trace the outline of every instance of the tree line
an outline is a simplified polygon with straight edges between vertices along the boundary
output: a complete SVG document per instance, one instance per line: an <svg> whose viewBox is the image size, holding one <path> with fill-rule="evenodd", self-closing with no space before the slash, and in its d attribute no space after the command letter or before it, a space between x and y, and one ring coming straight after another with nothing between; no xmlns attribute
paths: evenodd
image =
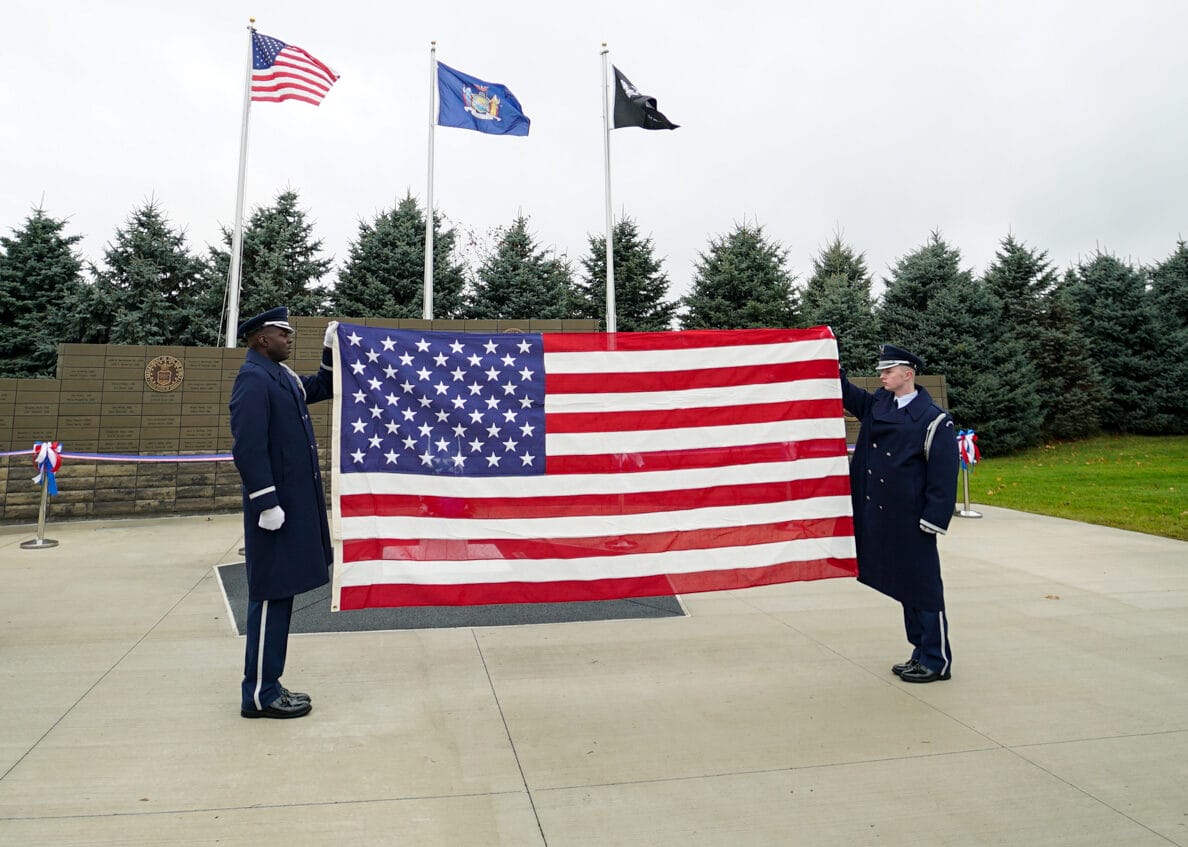
<svg viewBox="0 0 1188 847"><path fill-rule="evenodd" d="M1003 454L1044 441L1081 438L1101 430L1159 434L1188 432L1188 245L1181 239L1166 260L1141 267L1100 250L1059 274L1044 252L1006 234L992 263L980 277L961 267L961 254L937 232L894 264L878 299L863 254L837 236L812 259L812 273L802 284L787 266L787 251L757 223L742 223L710 240L696 261L689 294L675 300L652 241L626 216L613 229L617 319L620 331L721 328L833 326L842 364L853 375L871 374L877 343L886 339L922 355L930 371L946 376L951 410L960 426L974 428L986 455ZM156 201L147 201L118 228L98 264L85 262L75 248L81 236L66 233L66 222L37 209L0 241L0 377L52 376L59 342L214 346L220 344L232 233L224 227L221 242L196 255ZM283 302L298 314L419 319L422 315L425 212L411 194L360 225L332 286L324 282L333 269L295 191L287 190L253 212L244 227L240 315L252 315ZM605 306L605 236L592 236L578 265L539 246L524 215L494 232L490 247L467 264L462 233L434 213L434 313L438 318L602 318Z"/></svg>

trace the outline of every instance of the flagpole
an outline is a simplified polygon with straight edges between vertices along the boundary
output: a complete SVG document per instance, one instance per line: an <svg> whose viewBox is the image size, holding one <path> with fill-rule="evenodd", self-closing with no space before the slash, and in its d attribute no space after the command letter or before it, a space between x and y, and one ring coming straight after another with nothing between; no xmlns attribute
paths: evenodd
<svg viewBox="0 0 1188 847"><path fill-rule="evenodd" d="M429 96L430 114L428 144L428 183L426 199L426 212L423 312L423 319L433 320L433 229L434 202L433 197L434 171L434 151L436 116L434 107L437 87L437 62L435 57L436 41L431 41L430 62L430 85Z"/></svg>
<svg viewBox="0 0 1188 847"><path fill-rule="evenodd" d="M251 80L253 60L253 50L254 18L249 18L249 32L244 88L236 203L229 271L225 348L237 347L237 328L238 324L243 228L243 213L251 92Z"/></svg>
<svg viewBox="0 0 1188 847"><path fill-rule="evenodd" d="M602 104L604 145L606 220L606 331L613 334L617 331L613 253L613 216L611 186L610 128L608 100L609 96L607 65L608 45L602 42Z"/></svg>

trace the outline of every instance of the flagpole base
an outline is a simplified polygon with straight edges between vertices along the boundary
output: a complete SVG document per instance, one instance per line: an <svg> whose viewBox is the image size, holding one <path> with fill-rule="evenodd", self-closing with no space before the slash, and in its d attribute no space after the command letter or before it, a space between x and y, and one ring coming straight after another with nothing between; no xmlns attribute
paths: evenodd
<svg viewBox="0 0 1188 847"><path fill-rule="evenodd" d="M39 538L22 542L18 545L22 549L40 549L57 547L59 543L58 540Z"/></svg>
<svg viewBox="0 0 1188 847"><path fill-rule="evenodd" d="M979 518L983 517L982 513L968 509L960 509L955 511L955 515L959 517L970 518Z"/></svg>

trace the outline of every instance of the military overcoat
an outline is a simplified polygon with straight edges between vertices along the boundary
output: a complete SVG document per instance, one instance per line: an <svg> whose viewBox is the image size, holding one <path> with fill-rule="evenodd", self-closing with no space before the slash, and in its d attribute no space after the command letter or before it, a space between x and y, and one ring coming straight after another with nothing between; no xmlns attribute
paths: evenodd
<svg viewBox="0 0 1188 847"><path fill-rule="evenodd" d="M861 424L850 471L860 581L910 606L922 610L943 611L944 602L936 535L922 528L922 523L941 535L947 530L954 510L959 460L953 419L933 401L927 390L917 387L918 395L903 409L897 408L893 394L881 388L872 394L850 383L842 372L843 405Z"/></svg>
<svg viewBox="0 0 1188 847"><path fill-rule="evenodd" d="M234 461L242 479L246 558L250 600L285 599L327 583L332 553L316 440L306 404L332 398L333 386L329 350L324 351L322 367L316 375L299 377L290 370L250 348L235 380L229 407ZM284 525L274 532L258 527L260 513L279 504L285 513Z"/></svg>

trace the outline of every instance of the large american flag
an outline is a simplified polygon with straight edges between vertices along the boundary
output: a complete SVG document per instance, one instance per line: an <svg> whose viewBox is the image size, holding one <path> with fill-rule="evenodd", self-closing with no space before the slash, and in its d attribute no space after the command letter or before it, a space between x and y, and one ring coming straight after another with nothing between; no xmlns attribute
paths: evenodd
<svg viewBox="0 0 1188 847"><path fill-rule="evenodd" d="M251 101L279 102L292 99L319 105L331 87L340 77L335 71L301 48L253 31L252 36L253 69L251 79Z"/></svg>
<svg viewBox="0 0 1188 847"><path fill-rule="evenodd" d="M334 417L333 530L336 547L332 608L570 601L688 593L857 574L836 342L829 329L634 333L474 334L391 329L341 324L336 336Z"/></svg>

